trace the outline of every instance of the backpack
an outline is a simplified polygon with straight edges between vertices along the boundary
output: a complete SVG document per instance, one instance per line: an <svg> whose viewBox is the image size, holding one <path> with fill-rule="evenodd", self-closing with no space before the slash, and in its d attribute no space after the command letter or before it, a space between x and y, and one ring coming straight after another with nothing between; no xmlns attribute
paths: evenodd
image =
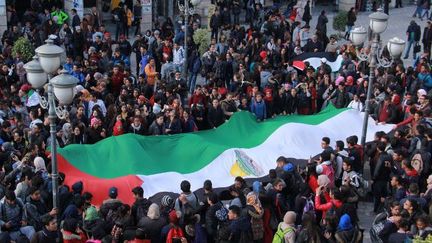
<svg viewBox="0 0 432 243"><path fill-rule="evenodd" d="M284 237L287 233L292 232L295 230L291 227L289 227L284 230L281 229L281 225L283 224L279 224L278 228L273 238L272 243L285 243L285 241Z"/></svg>
<svg viewBox="0 0 432 243"><path fill-rule="evenodd" d="M102 204L101 209L100 207L100 212L102 216L105 220L106 222L113 223L116 221L119 216L118 214L119 214L118 210L122 204L118 202L114 202L116 203L108 203Z"/></svg>
<svg viewBox="0 0 432 243"><path fill-rule="evenodd" d="M147 216L147 211L144 207L143 205L139 205L137 208L136 213L136 218L137 220L138 221L143 218ZM139 222L135 222L137 223Z"/></svg>
<svg viewBox="0 0 432 243"><path fill-rule="evenodd" d="M364 179L364 177L359 174L356 173L353 177L353 178L356 177L358 179L359 185L358 187L354 187L354 189L359 196L361 197L365 197L367 194L369 186L369 182L368 181Z"/></svg>
<svg viewBox="0 0 432 243"><path fill-rule="evenodd" d="M222 205L220 209L216 210L215 215L215 216L219 222L223 222L227 221L228 217L228 209L227 209Z"/></svg>
<svg viewBox="0 0 432 243"><path fill-rule="evenodd" d="M304 184L303 178L296 172L296 170L292 172L284 172L282 176L283 181L284 180L286 187L287 194L291 194L295 196L294 197L300 193L300 189L302 184Z"/></svg>
<svg viewBox="0 0 432 243"><path fill-rule="evenodd" d="M414 169L419 173L417 174L421 174L421 173L424 167L424 163L423 161L422 154L420 152L415 153L411 159L411 164Z"/></svg>
<svg viewBox="0 0 432 243"><path fill-rule="evenodd" d="M384 228L386 222L387 216L387 214L386 213L382 213L378 215L377 215L375 219L369 232L371 240L371 242L381 243L383 242L379 236L379 234Z"/></svg>
<svg viewBox="0 0 432 243"><path fill-rule="evenodd" d="M313 195L312 195L308 197L301 197L303 198L307 201L306 202L303 208L303 215L307 214L305 213L310 213L314 215L315 215L315 210L313 198Z"/></svg>

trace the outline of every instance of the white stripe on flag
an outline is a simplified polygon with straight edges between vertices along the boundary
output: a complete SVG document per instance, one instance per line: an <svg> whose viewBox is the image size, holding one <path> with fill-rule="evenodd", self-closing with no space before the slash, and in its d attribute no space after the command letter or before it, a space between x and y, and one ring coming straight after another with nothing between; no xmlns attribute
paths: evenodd
<svg viewBox="0 0 432 243"><path fill-rule="evenodd" d="M39 105L40 102L40 98L37 92L34 92L28 97L26 105L27 107L31 107Z"/></svg>

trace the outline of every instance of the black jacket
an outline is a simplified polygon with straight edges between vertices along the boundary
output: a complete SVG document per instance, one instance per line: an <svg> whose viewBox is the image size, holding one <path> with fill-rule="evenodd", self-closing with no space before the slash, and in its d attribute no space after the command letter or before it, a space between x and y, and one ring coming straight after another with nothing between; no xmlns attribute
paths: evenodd
<svg viewBox="0 0 432 243"><path fill-rule="evenodd" d="M60 236L58 232L54 232L48 231L45 227L44 229L38 232L33 235L31 241L30 239L30 243L55 243L58 241L55 239L60 238Z"/></svg>
<svg viewBox="0 0 432 243"><path fill-rule="evenodd" d="M354 24L356 20L356 14L353 12L348 12L347 21L347 26L354 26Z"/></svg>
<svg viewBox="0 0 432 243"><path fill-rule="evenodd" d="M388 182L390 180L391 166L392 157L388 154L385 152L381 152L381 154L379 154L378 160L373 173L372 178L375 181L384 181Z"/></svg>
<svg viewBox="0 0 432 243"><path fill-rule="evenodd" d="M319 30L325 34L327 33L327 26L328 20L327 16L323 15L320 15L318 19L318 20L317 24L316 29Z"/></svg>
<svg viewBox="0 0 432 243"><path fill-rule="evenodd" d="M300 99L296 96L294 97L289 93L285 93L283 97L284 101L284 109L287 114L291 114L296 112L298 106L299 100Z"/></svg>
<svg viewBox="0 0 432 243"><path fill-rule="evenodd" d="M425 27L423 32L422 43L425 45L430 45L432 41L432 28Z"/></svg>
<svg viewBox="0 0 432 243"><path fill-rule="evenodd" d="M223 124L225 119L224 120L224 115L223 111L219 105L217 108L214 108L213 106L209 108L208 113L208 121L210 128L214 128L219 126Z"/></svg>
<svg viewBox="0 0 432 243"><path fill-rule="evenodd" d="M408 40L412 39L411 38L411 33L414 33L414 41L420 41L421 35L421 29L419 25L414 22L414 23L409 25L408 30L407 28Z"/></svg>
<svg viewBox="0 0 432 243"><path fill-rule="evenodd" d="M149 200L145 198L138 198L140 199L136 199L136 200L133 204L131 208L131 215L133 216L135 223L137 223L141 220L138 217L138 208L143 208L145 212L146 215L147 213L149 208L152 202Z"/></svg>
<svg viewBox="0 0 432 243"><path fill-rule="evenodd" d="M165 133L164 128L164 124L160 125L158 125L156 121L152 121L154 122L150 125L149 130L149 135L164 135Z"/></svg>
<svg viewBox="0 0 432 243"><path fill-rule="evenodd" d="M132 123L129 127L128 132L131 133L141 135L146 135L147 132L145 127L144 124L141 124L139 128L132 126L133 125Z"/></svg>
<svg viewBox="0 0 432 243"><path fill-rule="evenodd" d="M210 28L213 29L218 29L221 25L221 16L219 15L213 14L210 19Z"/></svg>
<svg viewBox="0 0 432 243"><path fill-rule="evenodd" d="M148 217L143 217L139 222L137 226L138 227L144 229L151 240L151 242L156 242L154 243L160 242L161 231L162 229L167 223L165 218L161 217L157 219L151 219Z"/></svg>
<svg viewBox="0 0 432 243"><path fill-rule="evenodd" d="M218 210L223 206L221 202L215 203L217 204L212 205L207 209L205 219L205 225L207 230L207 234L210 236L216 236L219 222L215 215Z"/></svg>

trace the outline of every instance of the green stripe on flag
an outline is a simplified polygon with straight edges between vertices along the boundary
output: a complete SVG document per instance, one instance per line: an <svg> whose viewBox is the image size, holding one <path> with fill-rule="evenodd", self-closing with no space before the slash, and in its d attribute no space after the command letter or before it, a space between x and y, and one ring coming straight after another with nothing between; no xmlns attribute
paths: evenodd
<svg viewBox="0 0 432 243"><path fill-rule="evenodd" d="M250 112L238 112L226 123L216 129L190 133L167 136L142 136L131 134L108 138L94 145L71 145L59 150L60 154L74 166L83 172L101 178L114 178L127 175L151 175L171 171L185 174L200 170L211 162L224 151L231 148L251 148L261 144L276 130L281 126L288 123L301 123L311 125L317 125L347 110L330 107L316 115L306 116L297 115L281 116L259 123Z"/></svg>

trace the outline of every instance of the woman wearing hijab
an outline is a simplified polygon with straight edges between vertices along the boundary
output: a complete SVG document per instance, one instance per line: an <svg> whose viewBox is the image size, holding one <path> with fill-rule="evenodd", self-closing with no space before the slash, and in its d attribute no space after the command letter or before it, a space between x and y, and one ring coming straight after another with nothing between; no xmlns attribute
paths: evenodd
<svg viewBox="0 0 432 243"><path fill-rule="evenodd" d="M73 131L72 126L70 123L64 123L62 127L62 132L61 139L64 147L72 143L72 135Z"/></svg>
<svg viewBox="0 0 432 243"><path fill-rule="evenodd" d="M44 180L47 180L48 178L48 173L46 167L46 165L44 159L41 157L35 157L34 162L36 176L38 174L40 174Z"/></svg>
<svg viewBox="0 0 432 243"><path fill-rule="evenodd" d="M275 236L275 237L279 237L284 239L284 242L288 243L292 243L296 242L296 227L295 222L297 217L296 213L292 211L288 211L284 216L283 220L278 226L278 231ZM277 233L282 231L283 235L276 235L280 233Z"/></svg>
<svg viewBox="0 0 432 243"><path fill-rule="evenodd" d="M161 234L162 227L165 226L167 222L166 222L165 218L161 217L160 216L160 209L158 205L154 203L150 205L150 206L147 213L147 216L141 219L140 220L137 226L140 228L145 229L146 234L147 234L149 239L151 239L151 242L158 242L160 238Z"/></svg>
<svg viewBox="0 0 432 243"><path fill-rule="evenodd" d="M254 242L262 242L262 240L264 236L264 227L263 220L264 210L255 192L251 192L247 194L245 211L247 216L251 218L251 225L253 237Z"/></svg>

